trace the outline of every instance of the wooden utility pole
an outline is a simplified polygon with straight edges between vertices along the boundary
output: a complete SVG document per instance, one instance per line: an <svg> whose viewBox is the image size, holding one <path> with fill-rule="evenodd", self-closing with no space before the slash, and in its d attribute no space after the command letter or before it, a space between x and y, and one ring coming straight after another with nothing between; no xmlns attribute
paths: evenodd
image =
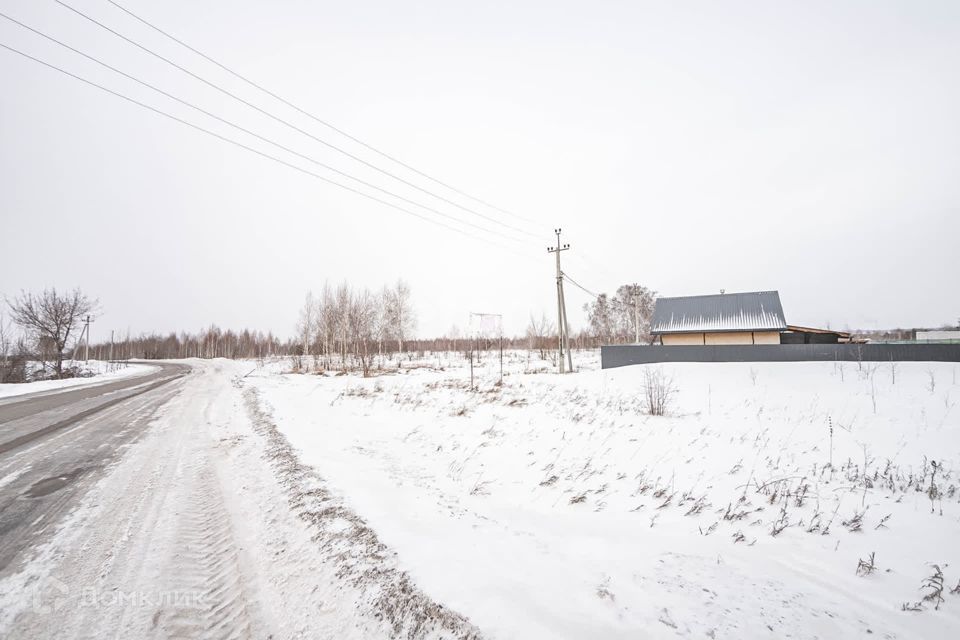
<svg viewBox="0 0 960 640"><path fill-rule="evenodd" d="M561 244L560 238L562 230L558 228L554 230L557 237L557 247L548 247L548 252L556 254L556 276L558 308L558 366L560 374L565 372L564 356L566 353L568 372L573 372L572 357L569 350L568 328L566 318L566 313L563 286L563 275L560 262L560 252L571 249L569 244Z"/></svg>
<svg viewBox="0 0 960 640"><path fill-rule="evenodd" d="M635 344L640 344L639 307L639 297L638 293L639 289L637 283L634 283L633 288L634 309L635 321Z"/></svg>

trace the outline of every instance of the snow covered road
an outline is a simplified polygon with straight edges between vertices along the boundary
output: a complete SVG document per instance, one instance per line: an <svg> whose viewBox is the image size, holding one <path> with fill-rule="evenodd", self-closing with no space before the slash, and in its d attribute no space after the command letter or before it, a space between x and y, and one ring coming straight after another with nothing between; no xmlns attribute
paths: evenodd
<svg viewBox="0 0 960 640"><path fill-rule="evenodd" d="M112 461L144 432L144 419L174 393L171 383L176 381L189 369L180 364L142 368L147 375L57 392L48 392L19 396L0 403L0 552L0 575L16 569L24 551L41 543L50 535L59 517L75 505L77 501L103 474Z"/></svg>
<svg viewBox="0 0 960 640"><path fill-rule="evenodd" d="M114 403L107 408L0 454L0 551L0 637L35 638L266 638L360 638L408 636L474 637L476 633L464 619L429 600L397 569L391 554L359 517L324 491L320 477L300 465L287 444L259 408L256 392L243 386L243 364L192 361L190 374ZM89 397L73 403L50 400L52 414L82 410ZM17 418L41 422L40 414Z"/></svg>

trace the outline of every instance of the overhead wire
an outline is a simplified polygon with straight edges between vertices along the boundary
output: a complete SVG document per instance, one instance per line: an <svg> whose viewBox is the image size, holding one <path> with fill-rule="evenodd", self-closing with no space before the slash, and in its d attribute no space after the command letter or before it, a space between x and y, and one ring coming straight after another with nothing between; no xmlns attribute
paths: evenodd
<svg viewBox="0 0 960 640"><path fill-rule="evenodd" d="M213 113L137 77L123 71L52 36L30 26L0 11L0 16L54 43L122 76L203 114L273 146L367 187L445 218L506 239L520 242L517 239L495 230L491 230L467 220L463 220L432 207L410 199L352 175L295 150Z"/></svg>
<svg viewBox="0 0 960 640"><path fill-rule="evenodd" d="M61 0L55 0L58 4L130 44L168 64L182 72L276 121L370 168L441 201L506 228L528 235L534 234L468 208L412 183L302 129L206 79L121 33ZM8 16L0 13L3 17L96 63L197 111L300 158L386 195L458 223L510 240L516 239L448 214L385 189L340 170L245 128L131 75ZM514 213L500 208L453 187L403 162L312 114L284 98L242 75L114 1L106 0L111 4L131 17L255 88L304 115L385 158L442 186L500 212L533 222ZM178 118L132 99L9 47L4 47L24 56L165 116L275 161L408 214L462 233L460 229L446 225L317 174ZM567 276L568 281L593 297L599 297ZM597 267L592 259L587 261Z"/></svg>
<svg viewBox="0 0 960 640"><path fill-rule="evenodd" d="M378 166L338 146L323 139L256 105L211 81L206 79L164 56L141 44L61 0L53 0L58 4L117 37L227 96L309 138L368 167L408 186L466 212L532 237L537 237L534 233L510 225L439 195Z"/></svg>
<svg viewBox="0 0 960 640"><path fill-rule="evenodd" d="M595 299L599 299L600 295L597 294L581 285L573 279L565 272L561 270L561 276L568 282L569 282ZM607 297L607 302L612 305L628 309L632 309L631 305L618 299L615 297Z"/></svg>
<svg viewBox="0 0 960 640"><path fill-rule="evenodd" d="M561 271L561 275L564 279L594 298L599 298L600 296L581 285L576 281L569 276L565 271Z"/></svg>
<svg viewBox="0 0 960 640"><path fill-rule="evenodd" d="M234 70L146 19L113 0L106 0L111 4L141 23L180 45L238 79L266 94L301 114L324 126L359 145L412 172L460 195L501 213L534 224L538 223L521 215L494 205L485 200L466 192L420 170L385 152L306 110L296 104Z"/></svg>
<svg viewBox="0 0 960 640"><path fill-rule="evenodd" d="M119 98L125 101L157 114L240 148L314 178L356 194L432 224L440 226L470 238L493 244L504 250L526 258L533 258L527 254L522 254L488 239L471 234L461 229L420 214L352 187L326 177L260 150L186 120L88 79L1 42L0 47L34 62Z"/></svg>

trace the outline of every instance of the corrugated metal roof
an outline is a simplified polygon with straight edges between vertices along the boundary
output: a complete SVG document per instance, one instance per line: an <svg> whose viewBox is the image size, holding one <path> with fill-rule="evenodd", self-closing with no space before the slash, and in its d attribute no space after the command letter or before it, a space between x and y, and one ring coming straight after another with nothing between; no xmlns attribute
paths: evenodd
<svg viewBox="0 0 960 640"><path fill-rule="evenodd" d="M731 293L715 295L657 298L650 331L655 334L669 333L772 330L779 331L788 329L777 290L760 292Z"/></svg>

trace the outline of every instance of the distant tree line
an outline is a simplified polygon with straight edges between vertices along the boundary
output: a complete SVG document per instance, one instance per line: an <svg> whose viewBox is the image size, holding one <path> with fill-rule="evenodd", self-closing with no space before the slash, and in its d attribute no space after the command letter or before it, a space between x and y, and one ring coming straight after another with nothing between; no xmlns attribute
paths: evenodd
<svg viewBox="0 0 960 640"><path fill-rule="evenodd" d="M186 332L163 334L158 333L119 337L112 342L106 341L90 344L90 357L97 360L210 358L249 359L286 355L294 351L293 340L282 341L269 332L253 331L246 329L237 332L213 326L194 334Z"/></svg>
<svg viewBox="0 0 960 640"><path fill-rule="evenodd" d="M117 335L114 339L89 343L89 358L97 360L206 358L257 359L279 356L293 356L295 369L360 369L367 376L373 366L422 356L428 352L462 352L466 358L472 352L503 348L536 350L542 359L554 359L557 345L556 325L545 316L533 317L523 337L480 336L463 334L454 326L445 336L426 339L416 337L417 317L409 284L399 279L395 284L373 291L344 282L335 286L325 282L319 294L308 293L296 324L294 338L283 340L268 332L222 329L215 325L200 331ZM85 357L87 348L79 340L83 318L98 309L98 303L78 290L63 294L51 288L39 294L24 293L7 303L12 315L7 320L0 314L0 382L26 380L24 365L30 360L42 362L57 377L76 374L62 369L64 360L70 356ZM571 347L580 349L627 338L636 317L648 328L652 293L645 289L624 285L610 301L603 295L589 308L590 328L571 338ZM622 313L623 300L632 301L634 295L641 296L640 316ZM21 334L14 340L13 326L21 327Z"/></svg>
<svg viewBox="0 0 960 640"><path fill-rule="evenodd" d="M9 317L0 308L0 383L23 382L33 379L73 377L79 373L77 366L64 367L65 360L86 357L86 345L80 341L83 322L87 316L97 312L100 304L77 288L66 293L50 288L38 293L24 292L6 301ZM222 330L214 325L195 334L188 333L152 334L118 336L114 341L90 342L89 357L95 360L204 358L261 358L294 353L296 345L294 340L282 341L269 332ZM33 370L38 363L39 371Z"/></svg>
<svg viewBox="0 0 960 640"><path fill-rule="evenodd" d="M99 360L210 358L255 359L290 355L296 370L360 369L367 376L373 366L382 367L433 352L462 352L466 358L471 352L498 349L526 349L539 354L540 359L555 360L557 348L556 323L546 315L532 316L523 337L511 337L466 335L454 326L445 336L427 339L416 338L417 318L410 286L403 280L376 290L355 287L347 282L338 284L324 283L319 293L309 292L299 313L293 338L281 339L268 332L223 329L213 325L196 333L180 332L117 336L114 340L91 343L88 357ZM63 358L84 347L76 341L83 318L97 308L97 303L78 290L63 295L52 289L39 294L24 293L8 303L12 320L0 320L0 382L28 358L50 363L55 375L70 375L62 371ZM600 345L650 340L650 325L656 293L642 285L624 284L611 296L604 293L585 306L587 326L571 338L572 349L594 348ZM11 323L23 329L23 334L14 345Z"/></svg>

